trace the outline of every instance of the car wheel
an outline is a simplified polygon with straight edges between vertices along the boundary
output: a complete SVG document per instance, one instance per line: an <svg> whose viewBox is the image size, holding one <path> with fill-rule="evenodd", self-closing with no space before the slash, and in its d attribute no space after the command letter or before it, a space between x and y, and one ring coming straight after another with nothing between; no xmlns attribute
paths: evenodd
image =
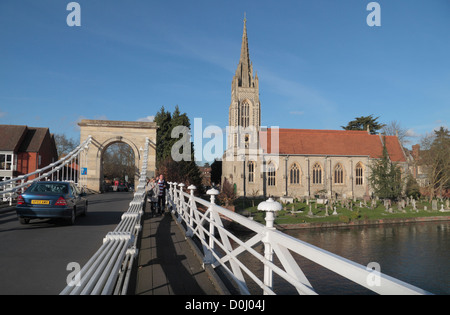
<svg viewBox="0 0 450 315"><path fill-rule="evenodd" d="M19 222L22 224L24 224L24 225L29 223L30 221L30 219L28 218L19 218Z"/></svg>
<svg viewBox="0 0 450 315"><path fill-rule="evenodd" d="M84 210L82 214L82 216L86 216L87 215L88 207L88 201L85 202Z"/></svg>
<svg viewBox="0 0 450 315"><path fill-rule="evenodd" d="M68 219L68 223L69 225L73 225L75 223L76 215L76 210L74 207L71 212L71 217Z"/></svg>

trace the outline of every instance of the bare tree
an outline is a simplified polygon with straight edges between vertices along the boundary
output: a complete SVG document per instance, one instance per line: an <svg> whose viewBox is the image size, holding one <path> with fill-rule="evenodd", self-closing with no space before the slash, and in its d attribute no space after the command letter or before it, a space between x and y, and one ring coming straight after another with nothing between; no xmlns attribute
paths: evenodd
<svg viewBox="0 0 450 315"><path fill-rule="evenodd" d="M225 207L231 206L236 199L237 197L234 188L233 184L231 184L225 177L224 180L222 184L222 189L220 194L219 195L219 200L225 204Z"/></svg>
<svg viewBox="0 0 450 315"><path fill-rule="evenodd" d="M435 196L443 196L450 188L450 132L442 127L440 129L433 132L435 133L424 137L421 143L422 150L420 152L420 159L419 164L424 168L428 178L428 184L426 188L431 200Z"/></svg>
<svg viewBox="0 0 450 315"><path fill-rule="evenodd" d="M76 139L69 138L64 134L55 134L54 137L59 159L65 156L77 147L79 141L74 140Z"/></svg>
<svg viewBox="0 0 450 315"><path fill-rule="evenodd" d="M397 136L402 146L404 146L410 143L410 141L408 138L407 129L403 128L399 122L397 121L392 121L386 125L382 128L381 133L387 136Z"/></svg>
<svg viewBox="0 0 450 315"><path fill-rule="evenodd" d="M137 171L135 164L135 160L134 153L132 149L128 144L122 143L115 143L108 147L105 151L103 155L103 173L107 178L112 179L116 178L124 180L127 175L128 179L133 181Z"/></svg>

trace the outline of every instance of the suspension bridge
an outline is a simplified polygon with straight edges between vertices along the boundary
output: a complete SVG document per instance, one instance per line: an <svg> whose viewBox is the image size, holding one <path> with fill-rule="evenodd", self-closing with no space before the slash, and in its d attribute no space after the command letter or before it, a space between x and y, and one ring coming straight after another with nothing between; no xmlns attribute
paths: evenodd
<svg viewBox="0 0 450 315"><path fill-rule="evenodd" d="M153 158L154 143L146 136L143 145L139 150L139 175L133 197L115 229L104 236L102 245L75 276L65 284L61 284L61 295L101 295L150 294L228 294L232 292L244 295L263 294L272 295L277 294L278 282L292 288L292 294L317 294L298 262L297 257L303 257L378 294L429 294L429 292L336 255L289 236L277 230L273 225L275 213L282 208L279 203L271 199L261 203L257 209L266 212L266 226L217 205L214 200L219 192L213 188L207 192L210 200L205 200L193 195L197 187L170 182L166 202L169 215L158 218L146 218L146 181L149 165L154 166L149 160ZM17 177L0 183L0 197L8 198L10 203L30 185L35 181L55 180L72 181L81 188L88 189L89 181L86 173L76 171L71 165L76 164L82 169L89 164L89 150L104 151L104 146L89 135L80 145L64 158L32 173ZM228 226L229 221L248 231L246 240L239 238ZM114 142L124 139L115 137ZM167 253L171 247L174 253Z"/></svg>

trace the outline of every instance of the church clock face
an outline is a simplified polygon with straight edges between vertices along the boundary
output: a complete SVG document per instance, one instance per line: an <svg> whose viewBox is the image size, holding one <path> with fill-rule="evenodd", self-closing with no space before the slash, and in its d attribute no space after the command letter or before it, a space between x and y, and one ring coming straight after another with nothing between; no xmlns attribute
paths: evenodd
<svg viewBox="0 0 450 315"><path fill-rule="evenodd" d="M247 133L244 138L245 144L245 148L248 148L249 146L249 136Z"/></svg>

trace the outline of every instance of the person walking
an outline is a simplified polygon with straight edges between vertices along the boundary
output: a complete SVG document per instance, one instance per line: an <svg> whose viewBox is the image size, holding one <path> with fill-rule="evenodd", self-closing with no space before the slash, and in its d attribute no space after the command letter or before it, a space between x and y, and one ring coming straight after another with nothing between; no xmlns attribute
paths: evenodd
<svg viewBox="0 0 450 315"><path fill-rule="evenodd" d="M165 210L166 191L167 185L163 175L161 174L157 183L158 189L158 210L160 214L163 214Z"/></svg>
<svg viewBox="0 0 450 315"><path fill-rule="evenodd" d="M148 181L147 190L147 197L149 204L150 202L151 209L151 213L152 217L153 217L155 213L158 195L158 187L156 184L157 179L153 178Z"/></svg>

